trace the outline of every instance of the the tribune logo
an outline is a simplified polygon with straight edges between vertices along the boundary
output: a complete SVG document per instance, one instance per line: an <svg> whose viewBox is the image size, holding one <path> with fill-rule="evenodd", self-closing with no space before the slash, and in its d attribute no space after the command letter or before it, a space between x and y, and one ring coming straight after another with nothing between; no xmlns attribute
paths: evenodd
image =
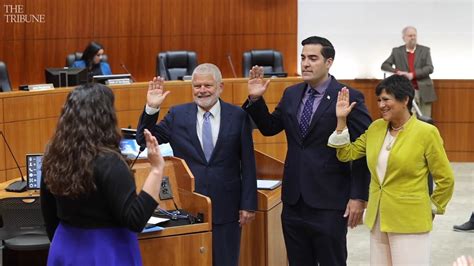
<svg viewBox="0 0 474 266"><path fill-rule="evenodd" d="M25 12L24 5L19 5L5 4L3 6L5 22L8 23L24 23L28 24L35 23L45 23L46 19L46 18L45 14L26 14Z"/></svg>

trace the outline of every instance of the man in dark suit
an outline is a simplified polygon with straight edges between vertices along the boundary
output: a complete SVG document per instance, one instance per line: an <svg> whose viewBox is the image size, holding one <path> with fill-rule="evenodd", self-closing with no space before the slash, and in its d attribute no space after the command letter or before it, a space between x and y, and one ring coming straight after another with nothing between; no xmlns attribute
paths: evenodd
<svg viewBox="0 0 474 266"><path fill-rule="evenodd" d="M415 89L415 100L421 111L424 116L431 117L431 110L432 102L436 101L437 97L434 88L433 83L429 75L433 73L433 66L429 47L424 46L417 44L417 29L411 26L408 26L403 29L402 34L405 45L393 48L391 55L384 61L381 67L382 70L405 76L411 81Z"/></svg>
<svg viewBox="0 0 474 266"><path fill-rule="evenodd" d="M161 143L170 143L175 156L185 160L195 178L195 191L210 197L212 202L213 231L212 235L213 245L213 266L237 266L239 255L241 227L254 219L254 212L257 206L256 170L250 120L247 114L239 107L226 103L219 99L223 86L221 72L214 64L200 64L194 71L192 75L192 89L194 102L172 107L162 121L156 124L158 118L160 106L170 91L163 91L163 78L155 78L149 85L147 96L147 104L139 122L137 133L137 140L140 144L144 143L143 129L147 128L157 139Z"/></svg>
<svg viewBox="0 0 474 266"><path fill-rule="evenodd" d="M327 141L337 123L335 108L338 93L344 86L328 73L335 57L335 51L331 43L325 38L314 36L306 39L302 42L301 65L303 82L287 88L273 114L269 112L263 97L269 83L263 80L263 71L261 67L254 66L250 72L250 79L248 83L249 98L242 107L251 115L263 136L271 136L285 130L288 146L284 169L282 199L283 203L282 222L284 237L290 265L294 266L317 265L325 266L346 265L347 254L346 243L347 226L355 227L361 220L365 202L368 195L369 173L364 158L351 164L339 162L333 149L327 146ZM348 126L352 141L366 130L371 121L362 94L354 89L350 89L351 102L357 102L351 115Z"/></svg>

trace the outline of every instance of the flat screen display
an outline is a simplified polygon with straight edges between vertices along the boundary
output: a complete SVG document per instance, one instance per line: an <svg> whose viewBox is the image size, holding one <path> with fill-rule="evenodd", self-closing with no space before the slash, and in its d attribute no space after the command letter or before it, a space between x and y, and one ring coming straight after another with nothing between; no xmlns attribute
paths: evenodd
<svg viewBox="0 0 474 266"><path fill-rule="evenodd" d="M27 189L31 190L35 190L40 189L40 186L42 174L42 165L43 155L41 154L27 154L26 156L27 170Z"/></svg>

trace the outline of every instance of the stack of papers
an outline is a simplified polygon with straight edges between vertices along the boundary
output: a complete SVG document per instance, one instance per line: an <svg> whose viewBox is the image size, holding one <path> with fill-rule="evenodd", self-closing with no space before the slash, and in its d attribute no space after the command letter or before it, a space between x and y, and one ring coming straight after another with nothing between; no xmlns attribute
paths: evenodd
<svg viewBox="0 0 474 266"><path fill-rule="evenodd" d="M160 231L164 229L163 227L157 226L157 224L165 222L170 220L168 218L164 218L156 217L152 216L147 222L147 224L145 228L143 229L142 233Z"/></svg>
<svg viewBox="0 0 474 266"><path fill-rule="evenodd" d="M259 189L272 190L280 186L281 184L281 180L268 180L258 179L257 182L257 188Z"/></svg>

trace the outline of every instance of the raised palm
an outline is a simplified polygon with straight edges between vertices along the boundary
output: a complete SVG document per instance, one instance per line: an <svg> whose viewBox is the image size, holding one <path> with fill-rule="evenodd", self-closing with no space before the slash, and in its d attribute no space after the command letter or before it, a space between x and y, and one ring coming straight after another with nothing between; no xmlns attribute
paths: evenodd
<svg viewBox="0 0 474 266"><path fill-rule="evenodd" d="M147 95L147 105L154 108L159 108L168 94L169 94L169 91L164 91L164 79L160 77L153 77L155 78L151 81L149 83Z"/></svg>
<svg viewBox="0 0 474 266"><path fill-rule="evenodd" d="M265 92L267 88L270 81L270 80L265 81L263 78L264 74L263 67L255 66L253 66L249 73L248 90L249 96L252 98L258 98L262 96Z"/></svg>
<svg viewBox="0 0 474 266"><path fill-rule="evenodd" d="M339 118L344 118L348 116L354 106L355 106L356 102L350 103L349 96L349 90L345 87L341 89L341 90L338 94L337 102L336 107L336 116Z"/></svg>

